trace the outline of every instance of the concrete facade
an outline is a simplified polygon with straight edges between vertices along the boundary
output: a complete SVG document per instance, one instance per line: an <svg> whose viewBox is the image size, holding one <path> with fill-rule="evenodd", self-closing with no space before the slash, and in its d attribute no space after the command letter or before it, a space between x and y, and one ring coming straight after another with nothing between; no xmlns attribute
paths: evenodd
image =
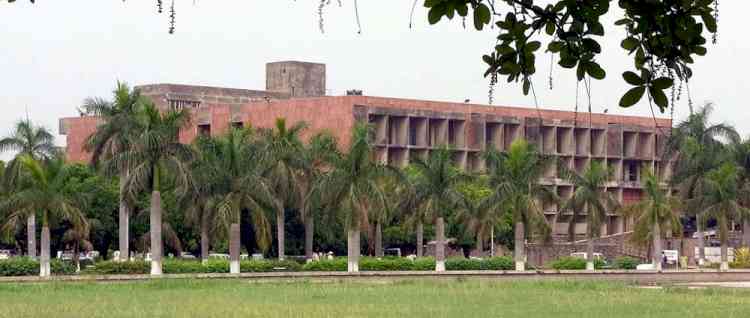
<svg viewBox="0 0 750 318"><path fill-rule="evenodd" d="M272 127L276 118L283 117L290 123L305 121L309 126L303 137L325 130L336 136L343 147L349 144L351 130L357 121L368 121L375 129L375 154L379 161L395 166L405 166L411 158L427 156L431 150L444 145L452 147L454 161L459 167L471 171L481 171L484 167L480 153L490 147L505 151L515 139L525 138L545 154L556 159L556 163L580 172L592 162L602 162L615 172L605 189L624 203L637 201L641 196L640 178L644 167L650 168L664 181L671 176L670 164L661 158L666 135L672 125L671 120L643 117L580 113L512 107L364 96L329 96L297 97L299 90L284 91L284 87L296 87L301 79L304 95L323 93L325 89L325 66L322 67L322 81L309 79L321 75L319 63L299 66L294 62L268 63L267 76L268 90L264 91L167 84L146 85L137 87L163 109L189 108L193 114L193 122L181 132L181 141L190 142L199 134L219 135L232 126ZM60 133L68 135L67 157L73 161L86 161L90 157L81 147L85 139L96 127L98 119L90 117L61 118ZM574 188L567 180L559 178L556 167L549 167L541 182L563 198L572 195ZM631 224L613 212L601 230L604 236L631 230ZM549 205L544 207L550 223L554 223L554 234L567 234L567 216L555 217L558 206ZM279 68L289 67L287 71L307 73L289 81L279 78ZM585 225L582 218L576 231L585 234Z"/></svg>

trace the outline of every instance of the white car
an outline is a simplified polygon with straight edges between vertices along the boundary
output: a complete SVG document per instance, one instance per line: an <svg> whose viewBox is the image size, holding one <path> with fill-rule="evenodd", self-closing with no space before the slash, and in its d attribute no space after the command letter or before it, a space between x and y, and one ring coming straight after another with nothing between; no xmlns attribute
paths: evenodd
<svg viewBox="0 0 750 318"><path fill-rule="evenodd" d="M8 250L0 250L0 260L6 260L10 258L11 256L11 252Z"/></svg>
<svg viewBox="0 0 750 318"><path fill-rule="evenodd" d="M586 252L577 252L569 254L572 257L586 259L588 259L587 254ZM596 260L603 260L604 258L602 254L600 253L593 253L595 261Z"/></svg>

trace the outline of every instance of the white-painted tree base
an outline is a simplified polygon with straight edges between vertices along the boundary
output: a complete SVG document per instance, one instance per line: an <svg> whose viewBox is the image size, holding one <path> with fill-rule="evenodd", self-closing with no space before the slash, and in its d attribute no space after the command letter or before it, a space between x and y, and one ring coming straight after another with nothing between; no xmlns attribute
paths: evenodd
<svg viewBox="0 0 750 318"><path fill-rule="evenodd" d="M240 262L238 261L230 261L230 273L233 274L239 274L241 270L240 269Z"/></svg>
<svg viewBox="0 0 750 318"><path fill-rule="evenodd" d="M359 272L359 266L358 262L348 262L348 272L352 273L353 272Z"/></svg>
<svg viewBox="0 0 750 318"><path fill-rule="evenodd" d="M523 262L516 262L515 265L515 270L518 271L525 271L525 263Z"/></svg>
<svg viewBox="0 0 750 318"><path fill-rule="evenodd" d="M587 262L586 265L586 270L589 271L594 271L595 269L595 264L592 262Z"/></svg>
<svg viewBox="0 0 750 318"><path fill-rule="evenodd" d="M50 263L48 262L43 262L41 263L40 264L40 272L39 276L42 277L49 277L51 274Z"/></svg>
<svg viewBox="0 0 750 318"><path fill-rule="evenodd" d="M162 270L162 266L161 261L156 261L152 260L151 265L151 269L150 274L156 276L161 275L163 274Z"/></svg>
<svg viewBox="0 0 750 318"><path fill-rule="evenodd" d="M444 272L446 270L445 266L445 262L443 261L437 261L436 264L435 271L438 272Z"/></svg>
<svg viewBox="0 0 750 318"><path fill-rule="evenodd" d="M727 271L729 270L729 266L728 262L721 262L720 267L720 271Z"/></svg>

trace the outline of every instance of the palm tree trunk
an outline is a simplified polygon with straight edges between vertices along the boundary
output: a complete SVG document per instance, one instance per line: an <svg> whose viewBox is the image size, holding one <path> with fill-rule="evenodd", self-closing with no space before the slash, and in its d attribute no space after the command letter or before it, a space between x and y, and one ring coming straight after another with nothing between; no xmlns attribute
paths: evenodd
<svg viewBox="0 0 750 318"><path fill-rule="evenodd" d="M162 275L162 251L163 247L162 242L162 211L160 191L154 190L151 197L150 220L151 250L151 275Z"/></svg>
<svg viewBox="0 0 750 318"><path fill-rule="evenodd" d="M525 231L523 222L516 222L515 226L514 257L516 265L516 271L525 271L525 255L524 236L525 238L524 229Z"/></svg>
<svg viewBox="0 0 750 318"><path fill-rule="evenodd" d="M50 264L50 231L48 225L44 224L42 228L41 236L41 240L40 267L40 277L48 277L51 275Z"/></svg>
<svg viewBox="0 0 750 318"><path fill-rule="evenodd" d="M377 222L375 228L375 256L378 257L383 257L384 255L383 247L382 228L382 224L379 222Z"/></svg>
<svg viewBox="0 0 750 318"><path fill-rule="evenodd" d="M35 214L31 214L27 219L27 237L28 257L35 259L37 255L36 252L37 249L36 244L36 225Z"/></svg>
<svg viewBox="0 0 750 318"><path fill-rule="evenodd" d="M722 238L721 243L721 258L720 271L726 271L729 269L728 258L728 247L727 240Z"/></svg>
<svg viewBox="0 0 750 318"><path fill-rule="evenodd" d="M652 260L654 267L657 271L662 271L662 243L661 238L660 227L658 223L653 224L653 249Z"/></svg>
<svg viewBox="0 0 750 318"><path fill-rule="evenodd" d="M209 244L209 235L208 231L209 231L208 219L202 216L201 221L200 237L201 243L201 259L203 264L206 264L208 260L210 247Z"/></svg>
<svg viewBox="0 0 750 318"><path fill-rule="evenodd" d="M476 238L476 249L479 256L481 257L484 249L483 245L483 241L481 235L480 236L478 232Z"/></svg>
<svg viewBox="0 0 750 318"><path fill-rule="evenodd" d="M230 274L240 274L240 250L241 238L240 223L234 223L230 225L230 247L229 245L230 253Z"/></svg>
<svg viewBox="0 0 750 318"><path fill-rule="evenodd" d="M495 245L494 230L494 226L491 227L490 240L490 255L491 257L495 257Z"/></svg>
<svg viewBox="0 0 750 318"><path fill-rule="evenodd" d="M593 233L594 233L592 229L589 229L589 233L587 243L587 255L586 270L592 271L595 270L594 249L595 251L594 244L594 237Z"/></svg>
<svg viewBox="0 0 750 318"><path fill-rule="evenodd" d="M304 219L305 237L305 255L307 262L312 261L313 257L313 253L314 231L314 219L312 215L310 215L309 210Z"/></svg>
<svg viewBox="0 0 750 318"><path fill-rule="evenodd" d="M284 231L285 221L284 209L280 208L277 212L277 230L278 252L278 260L285 260L285 249L284 251L285 243L285 235Z"/></svg>
<svg viewBox="0 0 750 318"><path fill-rule="evenodd" d="M360 243L360 230L357 228L353 228L348 230L347 237L347 243L348 251L347 255L348 259L348 266L347 271L351 273L354 272L359 272L359 267Z"/></svg>
<svg viewBox="0 0 750 318"><path fill-rule="evenodd" d="M435 257L436 259L436 271L441 272L445 271L445 237L444 220L442 216L436 219L435 229L436 231Z"/></svg>
<svg viewBox="0 0 750 318"><path fill-rule="evenodd" d="M424 244L423 240L424 232L423 224L420 220L417 225L416 234L416 251L417 257L423 257L423 248Z"/></svg>
<svg viewBox="0 0 750 318"><path fill-rule="evenodd" d="M120 175L119 186L119 220L118 231L119 249L120 253L118 257L115 261L125 261L129 260L129 217L130 211L124 198L125 194L125 184L128 173L123 171Z"/></svg>
<svg viewBox="0 0 750 318"><path fill-rule="evenodd" d="M704 236L703 223L700 215L696 215L696 231L698 232L697 243L699 252L698 254L698 258L697 262L699 266L703 265L705 261L705 241Z"/></svg>
<svg viewBox="0 0 750 318"><path fill-rule="evenodd" d="M79 273L80 271L80 255L79 246L80 246L79 242L75 242L74 245L74 251L73 258L74 264L76 267L76 273Z"/></svg>
<svg viewBox="0 0 750 318"><path fill-rule="evenodd" d="M746 247L750 247L750 219L746 218L743 221L743 227L742 244Z"/></svg>

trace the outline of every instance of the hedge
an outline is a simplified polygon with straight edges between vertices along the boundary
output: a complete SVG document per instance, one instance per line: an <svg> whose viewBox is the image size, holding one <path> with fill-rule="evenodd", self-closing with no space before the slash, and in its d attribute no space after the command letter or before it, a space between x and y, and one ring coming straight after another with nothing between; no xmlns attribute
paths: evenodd
<svg viewBox="0 0 750 318"><path fill-rule="evenodd" d="M35 276L39 275L39 268L40 266L38 261L27 257L17 257L5 260L0 260L0 276ZM74 264L70 262L54 259L50 261L50 266L52 274L59 275L69 275L74 274L76 269Z"/></svg>
<svg viewBox="0 0 750 318"><path fill-rule="evenodd" d="M246 260L240 262L241 272L311 271L347 271L347 257L340 257L332 260L323 260L307 263L303 265L291 260L282 261L274 260ZM435 260L431 257L420 258L413 260L405 258L388 257L380 259L369 257L362 257L360 261L360 270L365 271L433 271L435 267ZM229 260L211 259L205 265L198 260L165 259L163 265L163 273L168 274L211 273L229 273ZM101 261L82 270L82 274L97 275L138 274L148 274L150 270L150 263L142 260L125 262ZM511 257L497 257L486 259L476 259L450 258L446 260L446 270L511 270L515 267ZM37 261L26 258L15 258L0 262L0 276L23 276L38 275L39 265ZM70 275L75 273L75 267L72 263L53 260L51 266L54 274L61 274Z"/></svg>
<svg viewBox="0 0 750 318"><path fill-rule="evenodd" d="M567 257L562 257L556 260L551 263L552 268L559 270L586 270L586 260L581 258L575 257L565 256ZM595 269L600 269L606 265L604 261L597 258L594 263Z"/></svg>
<svg viewBox="0 0 750 318"><path fill-rule="evenodd" d="M480 259L450 258L446 262L446 270L511 270L515 269L515 263L511 257L494 257L496 258Z"/></svg>
<svg viewBox="0 0 750 318"><path fill-rule="evenodd" d="M613 268L617 269L632 270L636 269L638 264L640 264L640 260L632 257L624 256L625 257L620 257L614 260Z"/></svg>

